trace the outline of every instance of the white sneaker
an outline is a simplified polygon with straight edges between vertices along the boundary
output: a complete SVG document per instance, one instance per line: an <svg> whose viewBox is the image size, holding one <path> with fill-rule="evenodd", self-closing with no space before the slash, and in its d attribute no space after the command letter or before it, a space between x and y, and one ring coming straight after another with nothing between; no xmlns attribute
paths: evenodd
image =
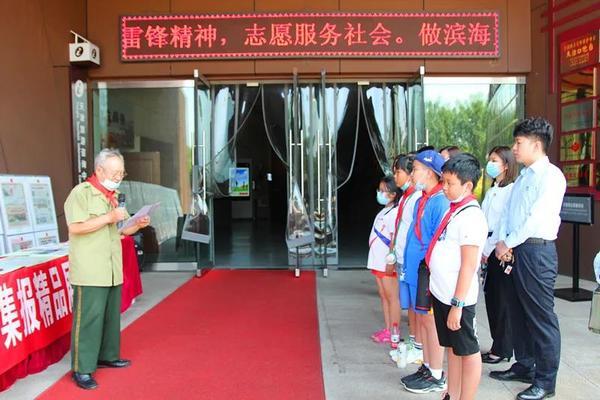
<svg viewBox="0 0 600 400"><path fill-rule="evenodd" d="M391 359L394 363L397 363L399 354L397 353L399 353L397 349L393 349L389 351L389 355Z"/></svg>

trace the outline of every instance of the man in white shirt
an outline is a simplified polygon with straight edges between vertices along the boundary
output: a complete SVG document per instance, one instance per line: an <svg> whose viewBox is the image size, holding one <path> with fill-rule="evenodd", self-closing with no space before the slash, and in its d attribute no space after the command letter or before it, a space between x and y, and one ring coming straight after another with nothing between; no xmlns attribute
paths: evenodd
<svg viewBox="0 0 600 400"><path fill-rule="evenodd" d="M554 311L554 288L558 264L555 241L561 220L559 215L566 186L566 180L560 169L550 163L546 154L553 137L553 127L544 118L528 118L517 124L513 134L515 140L513 152L517 161L525 166L515 183L500 224L499 241L496 247L496 255L509 266L508 272L513 274L513 280L517 296L511 304L511 309L515 355L517 361L508 371L494 371L489 374L492 378L505 381L519 381L533 384L517 395L518 400L537 400L555 396L556 378L560 360L560 334L557 316Z"/></svg>

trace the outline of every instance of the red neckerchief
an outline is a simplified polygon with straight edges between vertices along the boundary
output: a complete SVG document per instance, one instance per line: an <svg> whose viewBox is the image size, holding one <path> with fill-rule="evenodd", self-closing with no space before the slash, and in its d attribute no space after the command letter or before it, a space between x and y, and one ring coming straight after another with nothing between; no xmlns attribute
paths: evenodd
<svg viewBox="0 0 600 400"><path fill-rule="evenodd" d="M112 206L116 208L118 205L118 201L116 197L115 196L115 191L111 191L105 188L100 182L95 174L94 174L87 179L87 183L88 182L102 193L107 199Z"/></svg>
<svg viewBox="0 0 600 400"><path fill-rule="evenodd" d="M414 186L410 186L404 193L399 203L398 208L397 216L395 222L395 227L394 236L390 246L391 251L395 247L396 239L400 221L403 213L403 209L408 199L416 190Z"/></svg>
<svg viewBox="0 0 600 400"><path fill-rule="evenodd" d="M472 201L477 199L474 195L471 195L466 197L461 201L457 203L451 203L449 210L444 217L435 232L430 243L426 254L425 259L427 266L429 266L430 257L437 242L439 238L448 225L451 218L455 211Z"/></svg>
<svg viewBox="0 0 600 400"><path fill-rule="evenodd" d="M442 190L442 184L438 183L430 192L423 191L423 193L418 206L417 213L414 230L417 237L422 244L421 220L423 216L425 207L429 199Z"/></svg>

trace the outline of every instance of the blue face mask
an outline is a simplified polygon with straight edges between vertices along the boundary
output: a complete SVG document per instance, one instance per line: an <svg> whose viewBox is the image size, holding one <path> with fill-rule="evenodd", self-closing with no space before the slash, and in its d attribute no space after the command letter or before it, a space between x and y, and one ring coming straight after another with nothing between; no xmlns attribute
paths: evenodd
<svg viewBox="0 0 600 400"><path fill-rule="evenodd" d="M500 168L500 167L499 163L495 162L489 161L486 166L486 173L493 179L497 178L502 172Z"/></svg>
<svg viewBox="0 0 600 400"><path fill-rule="evenodd" d="M377 201L379 204L384 206L388 204L390 201L387 197L385 193L386 192L377 191Z"/></svg>
<svg viewBox="0 0 600 400"><path fill-rule="evenodd" d="M410 183L408 179L401 187L402 192L403 191L405 191L410 187Z"/></svg>
<svg viewBox="0 0 600 400"><path fill-rule="evenodd" d="M415 189L418 191L422 191L424 190L426 186L425 184L420 182L416 182L415 185Z"/></svg>

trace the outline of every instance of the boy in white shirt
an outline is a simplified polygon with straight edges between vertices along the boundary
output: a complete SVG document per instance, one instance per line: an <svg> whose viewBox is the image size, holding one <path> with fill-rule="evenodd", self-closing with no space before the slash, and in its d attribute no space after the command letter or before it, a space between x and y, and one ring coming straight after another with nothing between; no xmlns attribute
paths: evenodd
<svg viewBox="0 0 600 400"><path fill-rule="evenodd" d="M431 240L426 256L426 262L430 271L430 292L433 298L433 306L436 328L440 344L448 349L448 392L444 399L470 400L475 398L481 375L482 363L476 329L475 308L479 290L478 271L483 250L487 237L487 225L485 217L475 197L472 193L481 175L481 167L476 158L468 153L463 153L455 156L445 163L442 169L443 191L452 205Z"/></svg>

